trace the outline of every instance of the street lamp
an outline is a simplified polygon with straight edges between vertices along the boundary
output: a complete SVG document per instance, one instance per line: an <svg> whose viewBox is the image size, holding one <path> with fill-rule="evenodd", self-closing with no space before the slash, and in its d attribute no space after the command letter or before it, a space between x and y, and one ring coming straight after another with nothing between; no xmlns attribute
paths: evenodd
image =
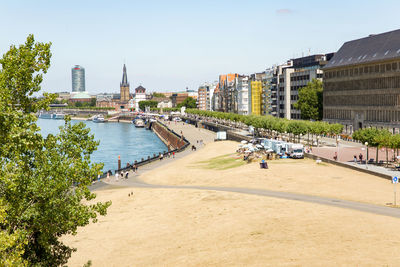
<svg viewBox="0 0 400 267"><path fill-rule="evenodd" d="M366 150L366 169L368 169L368 142L365 142Z"/></svg>

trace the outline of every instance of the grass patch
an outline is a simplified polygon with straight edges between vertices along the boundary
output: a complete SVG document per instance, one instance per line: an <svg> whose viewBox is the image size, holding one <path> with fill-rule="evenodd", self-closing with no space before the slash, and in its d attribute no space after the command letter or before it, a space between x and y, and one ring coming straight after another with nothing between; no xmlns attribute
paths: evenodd
<svg viewBox="0 0 400 267"><path fill-rule="evenodd" d="M215 157L208 160L196 162L192 167L204 169L227 170L225 169L235 168L246 164L246 162L240 157L235 154L227 154L221 156Z"/></svg>

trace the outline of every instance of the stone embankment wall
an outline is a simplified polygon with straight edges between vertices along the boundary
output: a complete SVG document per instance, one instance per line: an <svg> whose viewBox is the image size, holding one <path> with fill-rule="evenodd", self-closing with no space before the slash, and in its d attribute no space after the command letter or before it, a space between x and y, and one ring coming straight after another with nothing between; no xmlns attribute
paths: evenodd
<svg viewBox="0 0 400 267"><path fill-rule="evenodd" d="M153 122L151 128L167 146L169 150L181 149L185 146L186 142L183 138L176 133L171 130L170 130L159 122Z"/></svg>

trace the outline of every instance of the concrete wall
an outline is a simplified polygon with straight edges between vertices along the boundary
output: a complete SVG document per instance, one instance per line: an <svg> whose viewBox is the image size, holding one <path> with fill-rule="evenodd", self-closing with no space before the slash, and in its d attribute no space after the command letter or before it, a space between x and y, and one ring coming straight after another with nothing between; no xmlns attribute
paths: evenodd
<svg viewBox="0 0 400 267"><path fill-rule="evenodd" d="M169 150L180 149L185 146L186 143L184 139L177 134L170 130L165 126L158 122L153 122L151 128L167 146Z"/></svg>

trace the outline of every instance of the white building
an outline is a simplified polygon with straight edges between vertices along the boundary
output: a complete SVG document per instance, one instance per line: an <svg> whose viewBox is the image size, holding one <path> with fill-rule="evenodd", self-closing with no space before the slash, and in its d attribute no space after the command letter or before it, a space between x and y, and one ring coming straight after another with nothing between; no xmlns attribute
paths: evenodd
<svg viewBox="0 0 400 267"><path fill-rule="evenodd" d="M171 108L173 107L172 102L171 100L164 100L160 101L157 105L157 108Z"/></svg>
<svg viewBox="0 0 400 267"><path fill-rule="evenodd" d="M245 115L249 114L249 98L248 100L249 94L249 77L240 75L241 76L236 77L236 85L238 109L238 114L243 115Z"/></svg>
<svg viewBox="0 0 400 267"><path fill-rule="evenodd" d="M139 111L139 102L147 100L146 97L146 92L145 94L146 89L144 87L140 86L135 89L135 94L134 103L135 111Z"/></svg>

